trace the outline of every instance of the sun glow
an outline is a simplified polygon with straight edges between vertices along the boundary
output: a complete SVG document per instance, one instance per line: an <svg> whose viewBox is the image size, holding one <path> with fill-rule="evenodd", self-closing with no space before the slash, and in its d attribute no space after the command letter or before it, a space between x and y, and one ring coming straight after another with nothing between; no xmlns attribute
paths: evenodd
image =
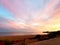
<svg viewBox="0 0 60 45"><path fill-rule="evenodd" d="M33 23L30 25L35 26L44 26L42 24L38 23Z"/></svg>
<svg viewBox="0 0 60 45"><path fill-rule="evenodd" d="M41 0L38 1L38 0L33 0L33 1L31 1L29 0L27 1L27 0L24 1L24 0L14 0L12 1L13 0L9 1L9 0L5 0L3 1L3 0L0 1L2 5L2 11L0 10L0 14L2 13L1 17L3 17L3 18L0 18L1 20L0 20L0 24L2 24L3 25L3 27L5 29L5 27L7 27L10 26L12 28L20 30L23 29L24 32L25 30L30 31L31 30L31 31L35 31L35 32L43 32L43 31L57 31L57 30L60 30L60 3L59 2L60 0L51 0L51 1L49 0L49 2L46 0L46 1L43 0L42 3ZM5 10L8 10L7 13L5 13ZM12 12L12 15L9 15L11 11ZM7 19L5 20L5 18ZM9 11L9 14L8 14ZM5 26L4 25L5 24ZM8 24L6 25L6 24ZM0 26L1 27L1 25ZM7 25L9 25L7 26ZM26 29L24 30L24 29ZM2 22L2 23L1 23ZM6 23L6 24L5 23ZM15 31L15 30L14 31Z"/></svg>
<svg viewBox="0 0 60 45"><path fill-rule="evenodd" d="M45 26L47 32L48 31L56 31L60 30L60 23L58 24L54 24Z"/></svg>

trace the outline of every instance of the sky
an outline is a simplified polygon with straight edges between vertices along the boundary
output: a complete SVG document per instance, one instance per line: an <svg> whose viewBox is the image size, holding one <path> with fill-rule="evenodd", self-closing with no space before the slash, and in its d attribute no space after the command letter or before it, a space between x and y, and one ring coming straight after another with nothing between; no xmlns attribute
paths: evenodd
<svg viewBox="0 0 60 45"><path fill-rule="evenodd" d="M60 0L0 0L0 32L39 32L40 33L46 31L56 31L60 30Z"/></svg>

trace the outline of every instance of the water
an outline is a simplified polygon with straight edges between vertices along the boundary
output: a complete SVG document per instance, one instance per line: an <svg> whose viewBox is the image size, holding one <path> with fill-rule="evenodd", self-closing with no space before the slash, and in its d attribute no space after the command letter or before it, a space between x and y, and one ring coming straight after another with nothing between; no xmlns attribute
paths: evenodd
<svg viewBox="0 0 60 45"><path fill-rule="evenodd" d="M28 32L0 32L0 36L6 36L17 35L31 35L36 33Z"/></svg>

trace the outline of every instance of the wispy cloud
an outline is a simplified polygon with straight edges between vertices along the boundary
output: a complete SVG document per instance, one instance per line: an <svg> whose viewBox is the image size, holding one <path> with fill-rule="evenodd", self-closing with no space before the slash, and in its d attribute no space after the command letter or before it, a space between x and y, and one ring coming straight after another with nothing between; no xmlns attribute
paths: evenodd
<svg viewBox="0 0 60 45"><path fill-rule="evenodd" d="M0 6L2 5L3 7L2 9L0 9L1 11L0 11L0 14L3 14L3 15L0 15L0 27L3 28L3 31L4 29L7 29L11 31L13 30L13 31L30 31L31 30L31 31L34 31L35 30L35 31L45 31L45 30L48 30L49 31L53 29L53 27L51 28L50 27L55 24L55 25L57 24L60 23L59 19L60 20L59 15L60 15L60 3L59 2L60 0L2 0L0 1L1 2L1 5ZM4 11L4 9L8 10L8 11L6 11L6 12ZM5 15L8 14L8 16ZM49 29L48 29L48 26L49 26ZM12 15L11 13L13 13ZM6 13L6 12L8 12ZM10 13L8 14L8 13ZM5 12L5 13L4 12ZM9 14L10 14L10 15ZM10 17L11 16L11 17ZM57 29L57 28L56 28ZM1 30L1 29L0 29ZM55 30L55 29L54 30Z"/></svg>

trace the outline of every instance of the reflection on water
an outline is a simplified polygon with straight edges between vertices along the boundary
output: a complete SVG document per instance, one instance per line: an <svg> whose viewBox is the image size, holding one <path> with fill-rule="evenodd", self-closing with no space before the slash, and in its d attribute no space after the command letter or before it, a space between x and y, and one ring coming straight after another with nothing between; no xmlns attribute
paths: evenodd
<svg viewBox="0 0 60 45"><path fill-rule="evenodd" d="M0 32L0 36L6 36L17 35L29 35L38 34L42 34L38 32Z"/></svg>

